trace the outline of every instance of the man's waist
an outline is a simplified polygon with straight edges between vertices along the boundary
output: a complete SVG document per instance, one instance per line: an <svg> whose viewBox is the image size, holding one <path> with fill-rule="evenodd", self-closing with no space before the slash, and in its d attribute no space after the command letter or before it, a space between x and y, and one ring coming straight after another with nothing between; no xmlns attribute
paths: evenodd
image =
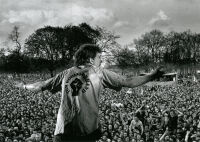
<svg viewBox="0 0 200 142"><path fill-rule="evenodd" d="M94 141L100 139L102 135L100 128L99 128L95 130L91 133L86 135L78 135L64 134L60 134L56 135L57 138L57 136L61 138L62 141L66 141L64 140L71 141L80 141L78 140L83 141L87 141L91 140Z"/></svg>
<svg viewBox="0 0 200 142"><path fill-rule="evenodd" d="M91 124L91 123L88 124L87 122L74 120L73 121L69 123L66 126L65 124L64 130L64 134L69 135L67 134L74 136L84 136L89 134L99 129L100 127L100 125L95 123Z"/></svg>

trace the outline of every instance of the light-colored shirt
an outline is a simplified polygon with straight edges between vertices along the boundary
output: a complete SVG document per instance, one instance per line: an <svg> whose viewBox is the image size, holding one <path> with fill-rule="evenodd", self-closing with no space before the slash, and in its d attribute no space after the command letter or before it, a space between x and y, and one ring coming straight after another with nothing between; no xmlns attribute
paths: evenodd
<svg viewBox="0 0 200 142"><path fill-rule="evenodd" d="M136 121L134 118L131 122L130 129L138 132L139 133L143 132L143 125L141 121L140 120Z"/></svg>
<svg viewBox="0 0 200 142"><path fill-rule="evenodd" d="M87 65L88 66L73 67L62 72L45 82L47 82L42 88L42 90L49 90L52 92L62 91L62 95L59 110L57 116L57 121L55 130L54 135L66 133L65 128L69 123L72 124L73 130L73 135L82 136L89 134L98 129L99 125L99 115L98 117L99 109L99 96L103 88L110 88L118 91L121 90L122 85L124 80L123 76L118 75L118 74L108 70L93 66ZM69 131L71 130L66 130Z"/></svg>

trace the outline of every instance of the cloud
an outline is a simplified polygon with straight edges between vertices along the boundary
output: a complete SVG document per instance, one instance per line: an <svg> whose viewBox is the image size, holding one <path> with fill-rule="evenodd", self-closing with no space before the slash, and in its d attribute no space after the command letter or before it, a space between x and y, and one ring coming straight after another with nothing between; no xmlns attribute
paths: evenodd
<svg viewBox="0 0 200 142"><path fill-rule="evenodd" d="M129 26L129 22L127 21L118 21L114 24L114 28L124 27L125 26Z"/></svg>
<svg viewBox="0 0 200 142"><path fill-rule="evenodd" d="M16 11L10 10L9 12L4 15L5 19L10 23L12 23L10 24L20 22L24 23L28 23L33 25L39 23L42 19L42 11L40 10L28 10Z"/></svg>
<svg viewBox="0 0 200 142"><path fill-rule="evenodd" d="M85 21L90 22L94 24L94 23L98 23L103 21L106 22L110 21L114 16L112 12L104 8L98 8L98 9L90 7L83 7L78 5L74 5L71 7L72 21L76 23L77 22L83 22Z"/></svg>
<svg viewBox="0 0 200 142"><path fill-rule="evenodd" d="M82 22L98 23L102 21L108 22L108 21L112 19L113 15L114 14L110 11L106 9L102 8L98 8L98 9L90 7L85 7L75 4L71 5L65 5L67 6L61 8L57 8L57 10L53 9L43 9L45 10L39 9L31 9L19 10L17 11L11 10L7 12L3 15L6 20L10 23L20 22L25 23L29 23L33 25L38 24L61 25L69 23L78 24Z"/></svg>
<svg viewBox="0 0 200 142"><path fill-rule="evenodd" d="M183 31L189 29L196 32L200 32L199 24L200 20L200 0L170 0L166 1L160 0L108 0L40 0L0 0L1 5L0 6L0 43L9 34L12 28L16 24L20 26L20 30L23 35L22 36L27 38L28 34L29 35L39 28L43 27L44 25L59 26L64 26L70 24L74 24L76 25L82 22L86 22L93 26L97 25L115 33L121 36L120 42L126 43L132 40L133 37L139 36L143 33L153 29L157 28L163 31L163 29L167 31L169 28L179 31Z"/></svg>
<svg viewBox="0 0 200 142"><path fill-rule="evenodd" d="M166 15L164 11L160 10L155 17L154 17L150 20L148 24L151 26L156 27L165 27L169 25L170 18Z"/></svg>
<svg viewBox="0 0 200 142"><path fill-rule="evenodd" d="M12 9L5 11L0 14L0 26L5 28L1 30L0 36L5 38L2 40L6 40L5 39L12 29L13 26L16 25L20 26L22 40L26 38L37 29L46 26L44 25L57 26L64 26L70 24L78 25L79 24L83 22L86 22L92 25L98 25L96 24L104 25L113 19L114 15L113 15L112 11L108 10L105 8L99 8L87 7L75 3L71 4L57 4L57 8L42 8L44 9L38 8L24 8Z"/></svg>

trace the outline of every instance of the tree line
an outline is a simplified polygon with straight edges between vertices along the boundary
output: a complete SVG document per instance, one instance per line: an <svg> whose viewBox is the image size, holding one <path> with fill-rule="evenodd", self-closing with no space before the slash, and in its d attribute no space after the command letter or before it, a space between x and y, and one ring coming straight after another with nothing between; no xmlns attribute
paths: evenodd
<svg viewBox="0 0 200 142"><path fill-rule="evenodd" d="M15 47L10 50L0 48L0 70L14 72L30 72L35 71L48 70L51 74L53 76L55 69L63 67L71 67L73 63L73 56L81 44L88 43L97 44L107 53L104 59L114 62L114 64L121 68L132 67L138 67L165 63L178 64L197 64L200 60L200 33L193 33L189 30L182 32L176 32L172 31L168 33L163 33L162 31L155 29L145 33L138 38L134 39L132 43L123 47L116 40L121 37L101 27L93 27L86 23L82 23L76 26L74 25L69 25L62 27L45 26L36 30L25 39L24 45L21 45L19 27L15 26L8 37L14 43ZM9 51L8 55L4 54Z"/></svg>
<svg viewBox="0 0 200 142"><path fill-rule="evenodd" d="M19 27L15 26L13 30L9 36L9 40L14 43L15 47L10 50L8 50L1 48L0 53L0 69L4 71L14 72L18 72L20 73L24 72L28 72L47 69L53 77L54 72L57 68L64 67L68 67L72 66L73 62L73 55L78 49L80 45L86 43L97 44L104 50L108 51L113 48L117 47L118 49L119 45L115 40L119 36L115 36L112 32L108 31L104 28L100 27L92 27L86 23L82 23L77 26L73 25L69 25L62 27L57 27L47 26L38 29L27 38L26 38L23 47L20 41L20 36ZM5 55L6 52L9 52L9 55Z"/></svg>
<svg viewBox="0 0 200 142"><path fill-rule="evenodd" d="M189 30L182 32L176 32L172 31L168 33L164 34L162 31L155 29L153 31L147 32L140 37L141 38L136 39L129 45L124 48L119 52L115 53L116 59L119 65L123 67L124 66L132 66L136 67L148 65L153 64L160 64L169 63L174 65L193 64L198 64L200 60L200 34L198 33L193 33Z"/></svg>

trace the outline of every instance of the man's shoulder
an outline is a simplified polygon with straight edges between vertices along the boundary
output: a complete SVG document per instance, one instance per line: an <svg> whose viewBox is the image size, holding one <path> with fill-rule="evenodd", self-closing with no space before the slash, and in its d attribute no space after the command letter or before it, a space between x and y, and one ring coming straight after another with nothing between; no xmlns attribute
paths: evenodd
<svg viewBox="0 0 200 142"><path fill-rule="evenodd" d="M77 68L73 66L74 67L67 68L65 69L60 73L66 75L73 72L77 70Z"/></svg>

